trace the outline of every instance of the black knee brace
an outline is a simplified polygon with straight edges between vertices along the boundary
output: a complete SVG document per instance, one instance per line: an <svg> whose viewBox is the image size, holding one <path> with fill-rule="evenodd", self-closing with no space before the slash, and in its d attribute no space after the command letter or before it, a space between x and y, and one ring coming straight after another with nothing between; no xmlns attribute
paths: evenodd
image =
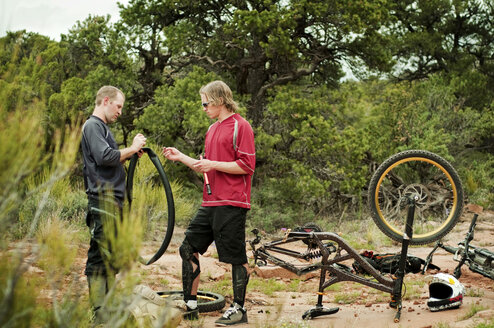
<svg viewBox="0 0 494 328"><path fill-rule="evenodd" d="M179 252L182 259L182 279L184 296L184 300L187 301L190 299L193 281L197 278L200 273L200 266L199 261L194 255L197 251L193 247L188 241L186 237L179 249ZM195 270L193 268L192 262L197 266Z"/></svg>
<svg viewBox="0 0 494 328"><path fill-rule="evenodd" d="M244 306L246 291L247 286L249 279L249 275L244 265L232 264L232 279L233 287L234 301L241 306Z"/></svg>

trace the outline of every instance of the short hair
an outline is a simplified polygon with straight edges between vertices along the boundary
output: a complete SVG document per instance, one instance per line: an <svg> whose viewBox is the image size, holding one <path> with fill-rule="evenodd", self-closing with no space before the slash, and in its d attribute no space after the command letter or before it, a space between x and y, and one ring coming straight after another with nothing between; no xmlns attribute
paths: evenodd
<svg viewBox="0 0 494 328"><path fill-rule="evenodd" d="M95 105L98 106L100 105L105 97L108 97L112 102L116 99L118 94L121 94L125 101L125 96L123 92L117 88L113 86L103 86L98 90L95 101Z"/></svg>
<svg viewBox="0 0 494 328"><path fill-rule="evenodd" d="M200 89L199 93L205 95L210 103L214 105L220 105L224 104L228 110L228 111L232 112L236 112L238 108L237 103L233 99L233 95L231 90L227 84L222 81L218 80L217 81L213 81L204 86Z"/></svg>

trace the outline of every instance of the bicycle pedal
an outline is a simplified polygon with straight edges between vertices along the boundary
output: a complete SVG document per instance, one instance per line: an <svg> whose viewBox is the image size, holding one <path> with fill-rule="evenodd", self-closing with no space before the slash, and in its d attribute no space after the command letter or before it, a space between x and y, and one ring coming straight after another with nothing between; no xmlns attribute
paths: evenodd
<svg viewBox="0 0 494 328"><path fill-rule="evenodd" d="M302 317L303 320L309 320L316 317L320 316L333 314L338 312L339 311L339 307L332 308L328 308L319 306L313 307L315 308L310 309L303 314Z"/></svg>

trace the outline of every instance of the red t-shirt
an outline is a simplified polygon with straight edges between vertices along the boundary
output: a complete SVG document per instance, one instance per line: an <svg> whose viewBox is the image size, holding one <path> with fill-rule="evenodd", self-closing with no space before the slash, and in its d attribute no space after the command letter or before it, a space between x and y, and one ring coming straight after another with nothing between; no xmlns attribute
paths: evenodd
<svg viewBox="0 0 494 328"><path fill-rule="evenodd" d="M203 192L203 199L202 206L219 206L230 205L250 209L251 189L251 178L255 169L255 154L254 133L249 123L242 117L236 113L221 122L218 121L211 125L205 137L205 158L215 161L230 162L234 161L248 174L233 174L212 170L207 173L212 194L208 195L205 185Z"/></svg>

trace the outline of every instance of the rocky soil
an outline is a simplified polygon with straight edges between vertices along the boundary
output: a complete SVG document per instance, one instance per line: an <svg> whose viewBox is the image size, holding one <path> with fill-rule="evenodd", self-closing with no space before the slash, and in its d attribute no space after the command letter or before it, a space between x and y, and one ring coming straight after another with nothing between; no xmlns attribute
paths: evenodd
<svg viewBox="0 0 494 328"><path fill-rule="evenodd" d="M329 288L324 296L324 307L339 307L339 312L332 315L319 317L309 321L301 321L302 314L316 304L317 298L316 292L319 280L317 274L299 277L281 268L273 266L256 267L252 277L267 279L271 278L289 285L295 279L299 280L298 290L274 292L271 296L266 296L262 291L248 292L246 305L250 322L237 327L368 327L471 327L482 322L492 323L494 319L494 281L471 271L463 265L460 281L466 288L467 292L462 306L458 309L436 312L430 312L426 304L429 296L428 282L436 271L430 271L425 274L407 274L406 281L413 286L405 296L400 323L394 323L395 309L388 307L389 295L359 284L348 282L337 283L337 288ZM141 268L147 272L149 285L156 290L166 289L170 290L181 289L180 275L181 261L177 250L183 237L183 231L177 231L170 247L166 254L157 263ZM229 278L230 266L217 261L212 247L201 259L201 290L211 290L216 284ZM479 218L473 244L494 251L494 214L484 211ZM455 229L445 237L444 242L454 246L463 239L473 214L467 211ZM457 264L452 255L441 249L435 253L433 263L441 268L441 272L452 274ZM219 312L202 314L199 322L192 323L183 321L179 327L214 327L214 321L222 314ZM431 247L412 247L410 253L425 259ZM380 253L401 251L399 245L385 249L375 250ZM353 295L350 301L340 301L343 294ZM476 314L470 317L471 309L481 309ZM153 246L149 244L146 249L151 256ZM167 281L163 287L163 279ZM227 296L227 302L232 300Z"/></svg>

